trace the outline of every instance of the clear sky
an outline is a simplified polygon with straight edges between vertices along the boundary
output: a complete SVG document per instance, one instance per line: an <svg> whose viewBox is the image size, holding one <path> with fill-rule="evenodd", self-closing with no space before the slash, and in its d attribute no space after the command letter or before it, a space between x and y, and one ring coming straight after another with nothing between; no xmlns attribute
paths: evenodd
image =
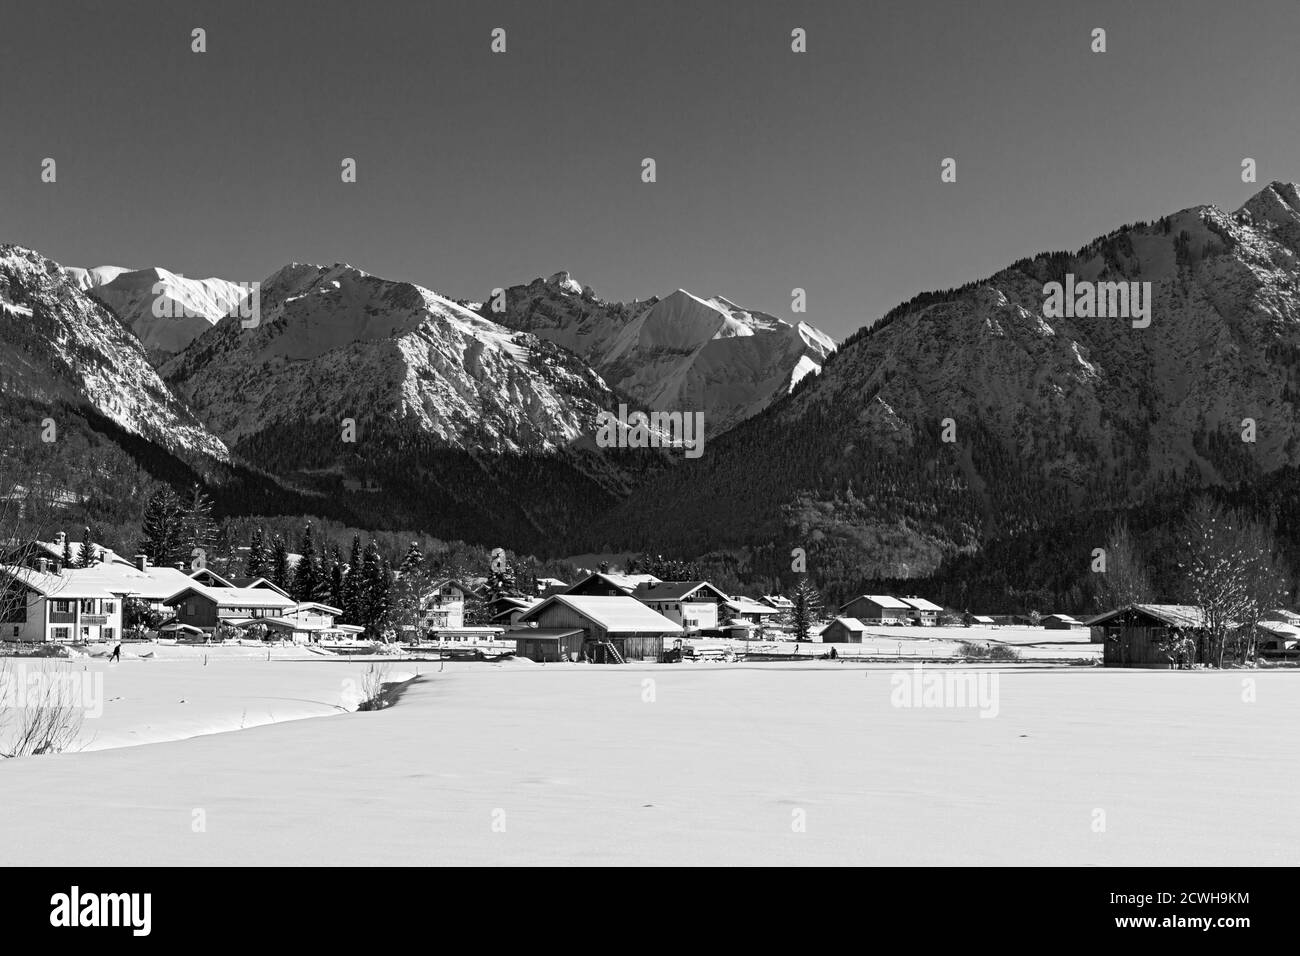
<svg viewBox="0 0 1300 956"><path fill-rule="evenodd" d="M1300 180L1300 4L1299 0L986 1L674 0L465 0L461 2L42 2L6 0L0 18L0 240L32 247L67 265L162 266L189 276L257 281L288 261L342 262L468 299L565 268L606 299L643 298L682 287L790 318L790 289L807 289L807 320L840 338L918 292L961 284L1036 251L1076 247L1124 223L1207 202L1233 208L1270 179ZM1241 182L1240 161L1257 159L1259 185ZM340 182L342 158L358 160L358 183ZM507 29L507 53L489 52L492 28ZM940 183L942 158L957 159L957 183ZM208 52L191 53L190 30L206 28ZM1092 28L1107 29L1107 53L1090 52ZM40 182L42 158L57 159L57 183ZM808 53L790 51L792 28L806 28ZM656 159L658 182L641 183L642 158Z"/></svg>

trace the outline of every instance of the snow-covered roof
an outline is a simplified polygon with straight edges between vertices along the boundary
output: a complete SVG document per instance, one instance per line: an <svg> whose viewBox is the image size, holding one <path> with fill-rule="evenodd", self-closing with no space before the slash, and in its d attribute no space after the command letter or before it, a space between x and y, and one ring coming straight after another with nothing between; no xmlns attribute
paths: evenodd
<svg viewBox="0 0 1300 956"><path fill-rule="evenodd" d="M267 588L229 588L209 587L189 580L188 586L178 590L165 598L165 603L171 604L186 593L192 591L214 601L220 606L236 606L287 608L299 603L274 590Z"/></svg>
<svg viewBox="0 0 1300 956"><path fill-rule="evenodd" d="M705 581L688 581L678 582L654 581L639 584L632 592L632 596L641 601L654 600L683 600L706 588L722 600L726 600L727 596L717 588Z"/></svg>
<svg viewBox="0 0 1300 956"><path fill-rule="evenodd" d="M557 603L565 605L609 632L614 633L641 631L672 633L680 632L681 628L677 623L653 610L634 598L627 596L586 596L565 594L552 596L526 612L520 619L521 623L535 619L547 608Z"/></svg>
<svg viewBox="0 0 1300 956"><path fill-rule="evenodd" d="M923 611L932 611L937 612L942 611L942 607L924 598L908 597L899 599L912 609Z"/></svg>
<svg viewBox="0 0 1300 956"><path fill-rule="evenodd" d="M1104 613L1087 621L1089 625L1103 624L1114 618L1122 615L1129 610L1134 610L1160 621L1169 626L1177 627L1198 628L1202 626L1203 618L1200 608L1189 605L1133 604Z"/></svg>
<svg viewBox="0 0 1300 956"><path fill-rule="evenodd" d="M736 613L773 615L779 613L777 609L771 606L743 596L733 596L726 602L728 607L732 608Z"/></svg>
<svg viewBox="0 0 1300 956"><path fill-rule="evenodd" d="M832 623L837 623L846 629L854 631L865 630L866 626L863 622L856 618L848 617L836 617Z"/></svg>
<svg viewBox="0 0 1300 956"><path fill-rule="evenodd" d="M870 601L879 607L887 609L900 609L905 610L909 609L909 605L903 601L890 595L861 595L842 606L846 607L856 601L865 599Z"/></svg>

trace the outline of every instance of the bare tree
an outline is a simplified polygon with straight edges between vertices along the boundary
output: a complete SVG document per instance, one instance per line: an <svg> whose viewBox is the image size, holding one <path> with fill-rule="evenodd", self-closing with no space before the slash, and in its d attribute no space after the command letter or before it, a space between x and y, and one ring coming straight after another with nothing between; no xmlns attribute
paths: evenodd
<svg viewBox="0 0 1300 956"><path fill-rule="evenodd" d="M1105 549L1105 569L1096 576L1097 598L1102 610L1125 607L1134 604L1150 602L1153 596L1153 588L1140 550L1133 538L1126 520L1122 516L1113 522L1108 533Z"/></svg>
<svg viewBox="0 0 1300 956"><path fill-rule="evenodd" d="M84 705L73 685L78 675L65 667L43 667L38 673L29 675L22 670L16 673L7 659L0 659L0 757L7 758L60 753L71 748L80 733L84 716Z"/></svg>
<svg viewBox="0 0 1300 956"><path fill-rule="evenodd" d="M1221 667L1230 636L1236 631L1249 641L1262 614L1281 600L1287 589L1289 577L1279 556L1272 524L1254 520L1242 513L1229 510L1207 498L1200 498L1193 504L1184 526L1184 556L1181 564L1188 598L1201 612L1204 630L1198 655L1202 661Z"/></svg>

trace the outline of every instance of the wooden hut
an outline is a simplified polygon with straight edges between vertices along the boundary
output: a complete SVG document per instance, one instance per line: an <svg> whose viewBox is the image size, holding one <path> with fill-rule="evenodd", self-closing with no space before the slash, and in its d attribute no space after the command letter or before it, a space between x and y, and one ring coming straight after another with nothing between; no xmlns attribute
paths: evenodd
<svg viewBox="0 0 1300 956"><path fill-rule="evenodd" d="M1200 609L1189 605L1134 604L1105 613L1087 622L1095 634L1100 633L1103 645L1103 662L1105 666L1158 669L1171 669L1200 662L1205 633ZM1190 638L1190 651L1180 654L1176 648L1183 638Z"/></svg>

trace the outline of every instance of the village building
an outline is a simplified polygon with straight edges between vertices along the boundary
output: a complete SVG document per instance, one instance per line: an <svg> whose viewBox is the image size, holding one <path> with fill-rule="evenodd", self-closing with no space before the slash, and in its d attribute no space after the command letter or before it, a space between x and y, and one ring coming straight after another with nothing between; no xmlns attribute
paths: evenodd
<svg viewBox="0 0 1300 956"><path fill-rule="evenodd" d="M106 589L100 581L66 572L58 574L33 570L29 568L5 565L0 568L0 635L5 641L32 643L117 641L122 635L123 599Z"/></svg>
<svg viewBox="0 0 1300 956"><path fill-rule="evenodd" d="M1103 662L1105 666L1163 669L1203 662L1201 658L1205 630L1200 609L1189 605L1134 604L1108 612L1091 619L1087 623L1093 630L1095 642L1103 643ZM1191 653L1180 656L1175 649L1175 644L1190 638Z"/></svg>
<svg viewBox="0 0 1300 956"><path fill-rule="evenodd" d="M972 615L971 620L972 624L987 626L996 626L996 622L993 617L985 615Z"/></svg>
<svg viewBox="0 0 1300 956"><path fill-rule="evenodd" d="M463 584L451 579L444 579L435 582L426 588L421 598L419 624L418 629L422 634L434 631L465 628L465 608L467 589Z"/></svg>
<svg viewBox="0 0 1300 956"><path fill-rule="evenodd" d="M906 617L913 625L930 626L937 626L939 614L943 611L942 607L925 599L912 596L899 598L907 607Z"/></svg>
<svg viewBox="0 0 1300 956"><path fill-rule="evenodd" d="M909 618L909 614L914 610L900 599L887 595L861 595L846 603L838 609L839 616L855 618L863 622L877 624L904 624Z"/></svg>
<svg viewBox="0 0 1300 956"><path fill-rule="evenodd" d="M742 596L733 596L725 603L725 611L730 615L732 620L744 622L757 627L763 627L773 624L782 612L767 604Z"/></svg>
<svg viewBox="0 0 1300 956"><path fill-rule="evenodd" d="M485 609L488 616L489 623L496 626L509 627L514 626L524 612L538 603L540 599L517 596L499 596L486 603Z"/></svg>
<svg viewBox="0 0 1300 956"><path fill-rule="evenodd" d="M1051 614L1041 619L1041 624L1044 628L1058 630L1082 629L1088 627L1084 622L1080 621L1069 615L1063 614Z"/></svg>
<svg viewBox="0 0 1300 956"><path fill-rule="evenodd" d="M276 590L268 588L237 588L211 587L190 581L190 584L171 595L163 603L173 610L175 617L171 628L212 635L221 624L243 627L257 620L282 617L298 605L306 606L309 602L298 602Z"/></svg>
<svg viewBox="0 0 1300 956"><path fill-rule="evenodd" d="M862 621L848 617L837 617L828 624L821 632L820 638L823 643L862 643L866 632L866 626Z"/></svg>
<svg viewBox="0 0 1300 956"><path fill-rule="evenodd" d="M653 610L673 621L687 631L716 630L719 626L721 616L718 610L729 601L729 597L706 581L678 582L657 581L652 583L642 583L630 595Z"/></svg>
<svg viewBox="0 0 1300 956"><path fill-rule="evenodd" d="M681 637L683 631L677 623L628 596L594 596L565 594L550 597L522 615L517 628L502 635L516 642L517 655L537 661L573 661L585 658L604 663L621 663L627 661L658 661L664 653L664 639Z"/></svg>
<svg viewBox="0 0 1300 956"><path fill-rule="evenodd" d="M317 602L302 602L276 616L227 619L224 623L240 629L246 629L255 624L261 624L265 629L264 639L312 644L324 643L355 642L364 632L364 627L336 623L337 618L343 614L342 610Z"/></svg>
<svg viewBox="0 0 1300 956"><path fill-rule="evenodd" d="M1300 656L1300 622L1290 620L1277 615L1280 619L1261 620L1256 627L1256 645L1261 656L1283 658Z"/></svg>
<svg viewBox="0 0 1300 956"><path fill-rule="evenodd" d="M790 598L780 595L765 595L759 600L763 603L773 608L779 612L788 612L794 610L794 605Z"/></svg>

